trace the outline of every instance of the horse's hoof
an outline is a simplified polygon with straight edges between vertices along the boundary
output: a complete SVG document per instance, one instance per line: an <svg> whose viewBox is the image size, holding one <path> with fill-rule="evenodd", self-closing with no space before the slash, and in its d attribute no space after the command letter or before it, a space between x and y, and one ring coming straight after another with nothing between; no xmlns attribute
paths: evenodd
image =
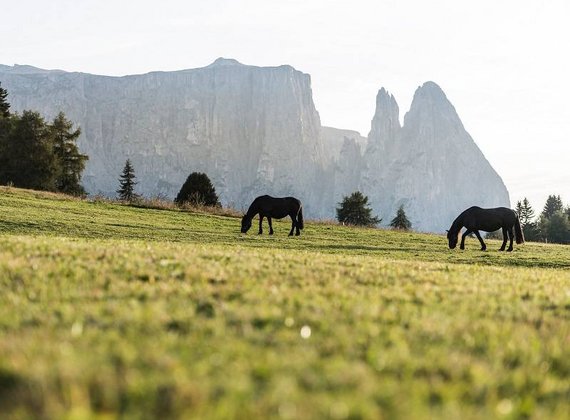
<svg viewBox="0 0 570 420"><path fill-rule="evenodd" d="M481 251L486 251L486 247L482 248L481 247Z"/></svg>
<svg viewBox="0 0 570 420"><path fill-rule="evenodd" d="M275 233L273 232L269 232L269 235L273 235Z"/></svg>
<svg viewBox="0 0 570 420"><path fill-rule="evenodd" d="M511 248L507 249L507 252L512 252L513 250L514 249Z"/></svg>
<svg viewBox="0 0 570 420"><path fill-rule="evenodd" d="M294 235L296 236L300 236L300 232L298 232Z"/></svg>
<svg viewBox="0 0 570 420"><path fill-rule="evenodd" d="M460 246L460 249L463 250L466 248L464 246Z"/></svg>
<svg viewBox="0 0 570 420"><path fill-rule="evenodd" d="M499 251L505 251L505 248L500 248Z"/></svg>

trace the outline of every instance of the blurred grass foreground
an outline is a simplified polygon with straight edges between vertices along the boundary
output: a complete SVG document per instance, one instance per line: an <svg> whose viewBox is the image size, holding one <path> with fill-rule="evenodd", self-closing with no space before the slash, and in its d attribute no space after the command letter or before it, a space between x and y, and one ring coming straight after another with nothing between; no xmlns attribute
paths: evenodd
<svg viewBox="0 0 570 420"><path fill-rule="evenodd" d="M499 241L488 241L489 252L480 252L478 244L468 239L466 251L449 250L444 236L376 229L363 229L309 222L300 237L287 238L290 222L274 222L275 236L239 235L240 220L234 216L173 209L150 209L0 187L0 418L330 418L334 419L383 418L570 418L570 247L528 243L509 254L497 252Z"/></svg>

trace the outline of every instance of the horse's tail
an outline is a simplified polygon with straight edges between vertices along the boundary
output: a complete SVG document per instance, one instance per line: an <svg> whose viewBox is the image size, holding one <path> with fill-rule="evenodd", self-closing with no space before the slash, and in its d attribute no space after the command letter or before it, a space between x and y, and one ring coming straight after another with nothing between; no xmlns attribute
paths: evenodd
<svg viewBox="0 0 570 420"><path fill-rule="evenodd" d="M302 205L300 205L299 210L297 216L299 230L304 228L304 221L303 216Z"/></svg>
<svg viewBox="0 0 570 420"><path fill-rule="evenodd" d="M517 244L521 244L524 243L524 237L520 222L518 216L516 216L515 225L515 236L516 242Z"/></svg>

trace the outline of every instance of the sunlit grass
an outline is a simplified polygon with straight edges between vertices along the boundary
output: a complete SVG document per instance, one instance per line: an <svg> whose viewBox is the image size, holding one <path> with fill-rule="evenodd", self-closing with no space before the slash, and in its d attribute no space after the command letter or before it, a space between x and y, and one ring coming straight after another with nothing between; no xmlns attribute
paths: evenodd
<svg viewBox="0 0 570 420"><path fill-rule="evenodd" d="M0 408L15 417L39 416L84 418L94 416L227 418L232 417L328 418L433 417L456 418L534 417L569 418L570 412L570 247L535 244L519 245L512 254L496 252L500 244L490 240L488 252L479 252L476 241L468 241L466 252L448 250L443 236L308 223L301 237L288 238L289 222L276 223L274 236L239 235L239 218L167 209L143 209L110 203L84 201L12 189L0 191Z"/></svg>

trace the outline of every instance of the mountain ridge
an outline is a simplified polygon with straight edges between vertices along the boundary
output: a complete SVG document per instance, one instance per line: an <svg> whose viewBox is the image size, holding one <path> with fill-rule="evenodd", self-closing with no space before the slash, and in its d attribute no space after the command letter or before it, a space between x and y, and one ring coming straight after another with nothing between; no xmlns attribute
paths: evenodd
<svg viewBox="0 0 570 420"><path fill-rule="evenodd" d="M426 82L417 89L412 103L401 125L397 100L384 87L379 90L376 99L376 108L368 138L355 131L323 127L312 98L311 76L290 66L260 67L243 64L233 59L219 58L206 67L168 72L151 72L138 75L103 76L86 73L43 70L32 71L26 66L0 66L0 81L8 91L13 110L34 109L51 119L61 110L83 130L78 146L91 157L83 177L88 192L114 195L117 179L125 159L133 160L142 194L175 196L190 171L208 172L224 204L243 209L257 194L298 195L313 218L334 218L336 205L343 196L359 189L369 196L374 209L386 222L400 204L406 205L416 229L432 231L441 230L459 207L470 202L465 193L452 191L459 198L455 204L445 193L453 174L440 168L449 166L459 171L444 153L444 145L456 153L453 143L461 144L485 167L477 173L468 160L460 158L470 176L481 176L494 192L493 199L499 205L509 204L506 188L464 128L459 116L441 88L435 82ZM431 177L439 184L429 189L438 193L426 196L405 179L413 179L419 186ZM467 188L479 188L466 177L460 183ZM439 155L431 152L427 146L437 149ZM484 202L482 193L476 199Z"/></svg>

